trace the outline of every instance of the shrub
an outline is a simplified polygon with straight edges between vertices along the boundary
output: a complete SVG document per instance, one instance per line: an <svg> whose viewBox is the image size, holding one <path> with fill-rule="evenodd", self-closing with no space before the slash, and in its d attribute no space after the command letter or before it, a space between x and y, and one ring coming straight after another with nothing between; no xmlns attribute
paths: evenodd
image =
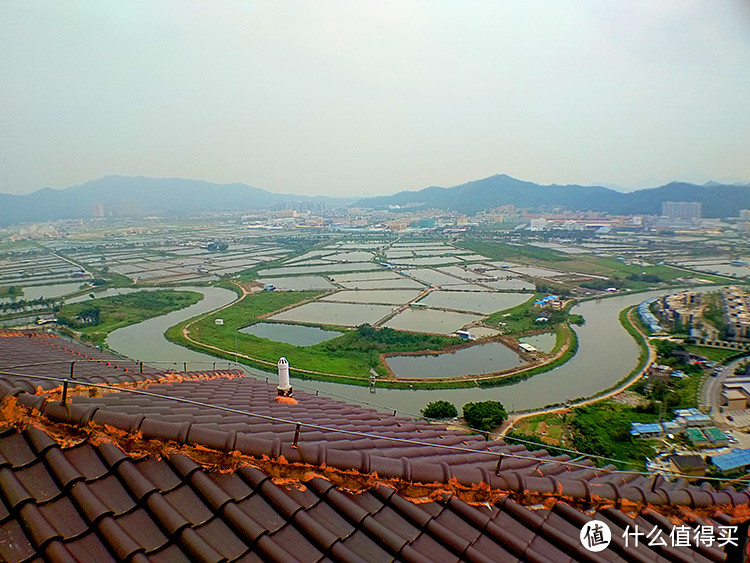
<svg viewBox="0 0 750 563"><path fill-rule="evenodd" d="M469 403L463 406L463 415L464 419L469 426L476 429L489 431L497 427L507 418L507 414L502 404L497 401L484 401L482 402Z"/></svg>
<svg viewBox="0 0 750 563"><path fill-rule="evenodd" d="M458 414L456 407L448 401L438 400L427 404L421 411L422 415L427 418L436 419L455 418Z"/></svg>

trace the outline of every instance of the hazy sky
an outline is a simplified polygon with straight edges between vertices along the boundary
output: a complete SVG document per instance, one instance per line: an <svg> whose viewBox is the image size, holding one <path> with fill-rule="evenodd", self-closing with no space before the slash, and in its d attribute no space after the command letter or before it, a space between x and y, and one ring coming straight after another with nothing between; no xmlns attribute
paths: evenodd
<svg viewBox="0 0 750 563"><path fill-rule="evenodd" d="M25 193L44 186L64 187L110 174L197 178L221 183L241 182L279 192L340 195L380 194L435 185L452 185L500 173L542 183L608 183L631 188L679 179L700 182L712 179L750 182L750 3L745 0L501 1L337 2L283 1L137 2L7 1L0 2L0 192Z"/></svg>

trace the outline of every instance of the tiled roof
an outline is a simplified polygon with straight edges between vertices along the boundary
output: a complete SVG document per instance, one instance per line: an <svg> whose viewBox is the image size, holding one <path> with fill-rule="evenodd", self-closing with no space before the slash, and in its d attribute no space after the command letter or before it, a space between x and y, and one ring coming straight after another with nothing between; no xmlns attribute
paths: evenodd
<svg viewBox="0 0 750 563"><path fill-rule="evenodd" d="M0 337L0 371L7 372L32 373L38 376L57 377L68 377L70 373L70 363L75 361L74 376L79 380L94 383L111 384L143 381L157 377L163 373L146 366L141 371L141 365L133 361L123 359L101 349L89 347L62 338L5 331ZM58 387L59 383L46 380L17 377L0 373L0 377L33 393L39 388L46 390Z"/></svg>
<svg viewBox="0 0 750 563"><path fill-rule="evenodd" d="M465 487L482 481L495 490L556 494L594 506L616 502L626 505L670 508L677 505L704 513L718 507L748 506L750 495L747 491L697 489L682 481L666 485L655 483L651 477L608 472L615 467L598 468L589 460L580 460L571 465L569 455L553 456L544 450L529 451L522 446L448 430L440 426L381 413L375 410L305 393L295 393L296 405L275 402L276 388L251 377L174 384L150 385L149 391L163 396L150 396L121 393L92 398L77 395L62 418L106 424L130 432L141 432L144 437L188 444L204 444L228 453L235 449L252 456L265 455L273 459L336 467L342 470L354 469L363 473L376 473L381 477L423 482L447 482L453 479ZM166 397L186 399L290 421L283 422L174 402ZM454 446L474 450L470 452L445 449L441 446ZM402 443L395 439L415 440L428 446ZM296 422L303 424L295 447ZM369 436L344 434L335 430L365 433ZM324 426L307 430L304 424ZM503 454L498 473L498 454ZM51 406L45 413L61 410Z"/></svg>
<svg viewBox="0 0 750 563"><path fill-rule="evenodd" d="M245 464L230 472L212 471L177 452L160 459L147 455L131 456L109 441L83 441L63 448L45 431L31 426L20 432L13 427L0 431L0 559L8 561L29 561L41 556L48 560L257 561L363 561L558 561L603 560L584 550L578 540L580 527L591 518L562 501L532 511L504 494L493 503L481 506L469 505L458 496L446 492L427 502L412 503L391 486L377 485L356 494L342 490L326 478L314 476L303 483L275 483L264 470ZM596 517L610 525L614 538L606 560L648 560L721 561L724 554L717 549L626 547L621 535L627 525L649 530L658 525L667 535L672 524L665 518L648 509L633 520L613 508L601 509Z"/></svg>
<svg viewBox="0 0 750 563"><path fill-rule="evenodd" d="M627 526L650 530L657 526L667 537L674 522L716 530L719 525L741 525L749 518L747 493L652 480L632 474L614 474L585 461L570 465L568 458L466 435L443 428L304 393L295 393L298 404L277 403L275 386L249 378L219 378L199 382L149 383L147 392L221 406L287 422L171 401L161 396L112 392L100 397L77 396L65 405L45 395L31 395L22 386L0 381L6 430L0 431L0 560L23 561L42 557L49 560L266 561L276 560L541 561L722 561L725 555L716 545L666 546L625 546L622 535ZM582 525L594 517L611 525L613 544L601 554L586 552L578 538ZM449 444L479 452L451 451L437 446ZM295 447L296 422L318 427L302 427ZM496 475L498 453L505 454ZM396 438L430 444L403 443Z"/></svg>
<svg viewBox="0 0 750 563"><path fill-rule="evenodd" d="M31 393L40 392L58 397L62 383L47 378L68 378L71 374L71 364L73 364L73 376L76 381L117 387L141 387L147 384L162 381L177 381L207 379L217 377L244 376L243 370L219 370L184 372L162 371L138 362L122 358L102 349L89 347L70 340L44 334L31 334L18 331L2 331L0 335L0 380Z"/></svg>

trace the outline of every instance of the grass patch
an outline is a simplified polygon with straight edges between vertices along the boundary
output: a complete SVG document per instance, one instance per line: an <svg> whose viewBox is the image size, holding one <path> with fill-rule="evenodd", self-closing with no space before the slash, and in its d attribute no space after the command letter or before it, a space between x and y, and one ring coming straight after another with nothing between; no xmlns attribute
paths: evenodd
<svg viewBox="0 0 750 563"><path fill-rule="evenodd" d="M496 242L472 240L464 240L456 243L456 246L473 252L494 260L503 261L528 261L528 259L544 262L560 262L570 260L569 256L564 253L531 245L521 244L511 244L503 242Z"/></svg>
<svg viewBox="0 0 750 563"><path fill-rule="evenodd" d="M691 353L703 356L709 360L719 363L724 363L724 362L746 354L747 352L735 350L688 344L684 347Z"/></svg>
<svg viewBox="0 0 750 563"><path fill-rule="evenodd" d="M101 345L109 333L117 329L193 305L202 299L202 295L196 292L163 290L145 291L90 300L77 303L63 305L57 313L58 321L76 331L85 339Z"/></svg>
<svg viewBox="0 0 750 563"><path fill-rule="evenodd" d="M312 346L300 347L239 332L239 329L259 321L261 316L321 295L320 291L290 292L275 291L251 294L229 307L201 318L189 320L167 330L166 337L171 341L196 350L234 361L236 348L238 361L272 372L280 356L285 356L290 360L295 377L367 385L373 368L381 375L388 374L379 354L443 350L461 343L454 337L404 332L386 328L376 330L366 324L355 330L343 330L341 336ZM564 323L554 327L557 333L556 351L570 339L570 346L561 357L547 365L534 367L520 373L483 380L405 382L379 379L377 386L393 388L414 388L435 389L495 386L513 383L554 368L570 359L576 352L577 340L573 331ZM187 341L181 331L189 325L189 337L200 344ZM201 344L220 348L223 352L207 348ZM222 326L215 323L217 318L223 319ZM322 327L329 329L342 331L340 327ZM309 370L320 373L307 373L297 370Z"/></svg>
<svg viewBox="0 0 750 563"><path fill-rule="evenodd" d="M23 288L19 286L15 286L0 286L0 298L15 298L22 297L24 293Z"/></svg>
<svg viewBox="0 0 750 563"><path fill-rule="evenodd" d="M577 451L621 460L625 463L614 463L621 468L645 468L645 458L655 456L654 440L633 439L629 433L632 422L648 423L658 420L658 414L638 412L627 406L610 401L604 401L574 409L569 417L572 445Z"/></svg>
<svg viewBox="0 0 750 563"><path fill-rule="evenodd" d="M387 329L375 330L364 326L359 329L342 331L342 336L315 345L302 347L275 341L240 332L239 329L259 321L261 316L315 297L324 293L317 291L289 292L273 291L248 295L242 300L227 308L203 318L189 327L190 337L197 341L229 351L237 350L237 352L258 360L275 364L280 356L286 356L295 368L359 378L369 381L370 369L380 367L380 353L386 353L444 349L457 343L455 338L423 334L408 333ZM167 337L184 345L181 330L188 322L168 331ZM216 318L223 319L224 325L215 325ZM255 363L266 370L271 366ZM341 331L340 327L324 327L329 329Z"/></svg>

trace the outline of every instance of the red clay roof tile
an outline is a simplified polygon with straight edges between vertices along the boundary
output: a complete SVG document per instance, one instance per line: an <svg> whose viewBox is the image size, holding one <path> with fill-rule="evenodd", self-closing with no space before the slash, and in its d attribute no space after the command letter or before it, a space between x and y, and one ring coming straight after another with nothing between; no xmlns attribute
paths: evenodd
<svg viewBox="0 0 750 563"><path fill-rule="evenodd" d="M160 549L166 545L169 540L145 509L139 508L117 518L117 522L121 528L137 542L144 547L146 552L149 553Z"/></svg>
<svg viewBox="0 0 750 563"><path fill-rule="evenodd" d="M126 513L133 509L136 505L136 501L115 475L109 474L87 483L87 490L91 492L102 504L116 516Z"/></svg>

